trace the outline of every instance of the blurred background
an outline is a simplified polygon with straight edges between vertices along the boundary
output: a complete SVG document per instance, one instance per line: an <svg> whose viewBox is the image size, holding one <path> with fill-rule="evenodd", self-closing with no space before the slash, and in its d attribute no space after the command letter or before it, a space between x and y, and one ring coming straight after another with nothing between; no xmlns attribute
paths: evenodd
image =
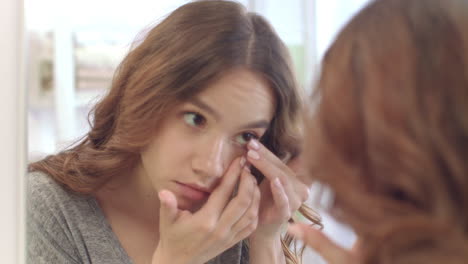
<svg viewBox="0 0 468 264"><path fill-rule="evenodd" d="M139 33L155 25L177 7L190 1L184 0L135 0L129 1L111 0L83 0L79 1L63 0L24 0L25 54L24 73L26 77L25 83L27 94L27 137L28 161L33 161L64 148L84 135L89 129L87 118L92 105L104 94L109 87L115 68L128 51ZM308 91L312 90L319 68L319 62L339 29L369 0L239 0L250 10L262 14L270 21L290 50L299 82ZM326 231L337 243L349 248L355 239L351 230L339 224L322 212ZM312 252L307 252L307 263L322 263L321 259ZM320 201L311 196L310 204L321 212ZM314 185L311 193L316 193Z"/></svg>

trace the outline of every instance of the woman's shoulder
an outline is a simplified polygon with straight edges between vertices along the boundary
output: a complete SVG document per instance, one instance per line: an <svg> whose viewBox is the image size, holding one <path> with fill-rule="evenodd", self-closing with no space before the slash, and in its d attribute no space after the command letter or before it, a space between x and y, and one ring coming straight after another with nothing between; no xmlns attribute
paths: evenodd
<svg viewBox="0 0 468 264"><path fill-rule="evenodd" d="M26 204L27 206L28 220L33 219L39 220L44 223L73 221L80 217L89 216L96 213L93 204L95 200L92 196L77 193L60 184L47 174L42 172L31 172L27 174L27 200ZM55 221L49 221L54 217Z"/></svg>
<svg viewBox="0 0 468 264"><path fill-rule="evenodd" d="M40 258L48 259L43 263L129 263L130 261L114 236L94 196L77 193L60 184L50 176L42 172L29 172L27 176L27 211L28 257L33 260Z"/></svg>
<svg viewBox="0 0 468 264"><path fill-rule="evenodd" d="M27 183L28 193L41 194L47 193L49 191L56 191L61 192L65 191L63 187L58 184L52 177L47 174L43 172L38 171L28 172L26 179Z"/></svg>
<svg viewBox="0 0 468 264"><path fill-rule="evenodd" d="M74 192L63 185L59 183L46 173L36 171L28 173L26 178L27 184L27 199L29 203L35 206L50 206L54 205L59 206L60 204L73 203L78 203L87 202L90 198L90 196Z"/></svg>

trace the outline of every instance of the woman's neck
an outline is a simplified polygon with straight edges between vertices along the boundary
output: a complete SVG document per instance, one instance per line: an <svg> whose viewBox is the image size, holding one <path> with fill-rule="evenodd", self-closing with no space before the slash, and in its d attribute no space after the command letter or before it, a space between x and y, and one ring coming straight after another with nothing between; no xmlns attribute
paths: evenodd
<svg viewBox="0 0 468 264"><path fill-rule="evenodd" d="M132 173L128 173L115 177L97 192L95 196L103 211L108 222L123 248L131 259L133 263L149 263L159 240L159 200L148 178L138 166Z"/></svg>
<svg viewBox="0 0 468 264"><path fill-rule="evenodd" d="M109 214L118 215L149 226L151 225L158 229L159 229L159 207L160 205L157 193L156 193L150 180L142 169L138 164L132 172L116 176L101 188L95 195L100 205L107 217Z"/></svg>

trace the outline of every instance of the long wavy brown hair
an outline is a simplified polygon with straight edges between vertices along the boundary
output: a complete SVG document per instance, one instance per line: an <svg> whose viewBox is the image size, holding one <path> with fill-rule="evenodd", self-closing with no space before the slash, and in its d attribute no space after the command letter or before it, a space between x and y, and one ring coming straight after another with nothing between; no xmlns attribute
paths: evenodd
<svg viewBox="0 0 468 264"><path fill-rule="evenodd" d="M178 8L160 23L149 31L143 41L131 50L121 63L116 72L109 92L94 108L90 115L91 130L80 142L66 150L29 165L29 171L44 171L59 183L76 192L91 194L100 188L113 177L132 170L140 161L140 152L152 139L164 115L173 107L191 98L204 89L223 73L233 68L244 67L263 76L269 83L275 95L277 104L276 111L270 127L261 141L280 158L284 158L295 149L287 143L293 142L295 137L294 128L298 121L300 105L300 94L295 81L287 48L264 18L254 13L247 12L242 5L229 1L196 1ZM288 261L292 263L299 263L298 255L287 248L291 243L291 237L285 237L283 245ZM320 223L318 216L304 206L301 210L308 219L315 223Z"/></svg>
<svg viewBox="0 0 468 264"><path fill-rule="evenodd" d="M350 225L360 237L363 263L468 263L468 0L376 0L359 12L341 32L324 57L322 73L314 98L319 104L311 110L307 126L306 158L309 176L320 181L335 193L330 212L340 220Z"/></svg>

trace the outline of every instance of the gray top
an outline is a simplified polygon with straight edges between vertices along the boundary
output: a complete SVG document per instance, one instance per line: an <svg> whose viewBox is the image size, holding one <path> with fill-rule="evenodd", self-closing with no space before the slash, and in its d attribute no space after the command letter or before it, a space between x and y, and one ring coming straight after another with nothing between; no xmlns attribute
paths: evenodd
<svg viewBox="0 0 468 264"><path fill-rule="evenodd" d="M123 263L128 264L133 263L130 259L112 230L95 198L91 196L75 193L60 185L47 175L39 172L34 172L28 174L27 231L27 263L110 263L114 264ZM248 252L243 242L239 243L207 263L212 264L248 264Z"/></svg>

